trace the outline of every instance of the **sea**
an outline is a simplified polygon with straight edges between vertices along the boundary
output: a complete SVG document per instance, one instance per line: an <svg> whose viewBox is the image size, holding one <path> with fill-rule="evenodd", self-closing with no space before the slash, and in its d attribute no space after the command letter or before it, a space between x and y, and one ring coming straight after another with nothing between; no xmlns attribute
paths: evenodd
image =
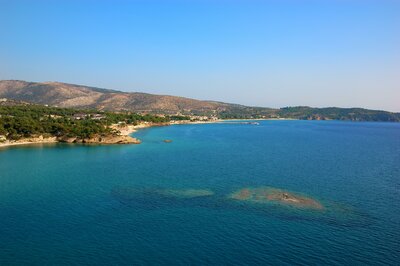
<svg viewBox="0 0 400 266"><path fill-rule="evenodd" d="M133 134L143 142L139 145L106 145L50 144L20 146L0 148L0 265L400 265L400 123L325 121L266 121L254 125L239 122L177 125L144 129ZM236 192L246 189L267 189L275 189L317 201L324 209L316 209L277 201L237 199L231 196Z"/></svg>

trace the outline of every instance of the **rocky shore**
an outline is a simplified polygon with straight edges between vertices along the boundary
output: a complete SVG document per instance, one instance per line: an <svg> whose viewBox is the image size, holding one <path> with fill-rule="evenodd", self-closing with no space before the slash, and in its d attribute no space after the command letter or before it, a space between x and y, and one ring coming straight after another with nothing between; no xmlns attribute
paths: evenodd
<svg viewBox="0 0 400 266"><path fill-rule="evenodd" d="M139 139L131 137L127 135L115 135L103 136L97 135L90 138L84 138L84 139L73 137L67 137L57 138L58 143L59 142L66 143L77 143L96 144L140 144L141 142Z"/></svg>
<svg viewBox="0 0 400 266"><path fill-rule="evenodd" d="M6 140L0 143L0 147L14 146L19 145L37 144L52 143L72 143L93 144L139 144L142 142L138 139L127 135L113 135L103 136L97 135L90 138L65 137L44 137L42 135L34 137L25 138L18 140Z"/></svg>
<svg viewBox="0 0 400 266"><path fill-rule="evenodd" d="M35 144L50 143L74 143L97 144L139 144L142 142L138 139L130 136L130 135L138 130L145 128L161 126L177 125L184 124L198 124L221 123L225 123L230 120L214 120L210 121L174 121L166 123L158 123L144 122L137 125L125 125L115 124L109 127L119 133L116 134L112 134L105 136L96 135L90 138L66 137L67 136L59 137L45 137L41 135L27 138L23 138L18 140L12 140L0 139L0 148L3 147L19 145ZM169 139L164 142L171 142Z"/></svg>
<svg viewBox="0 0 400 266"><path fill-rule="evenodd" d="M133 133L141 129L152 127L161 126L168 126L174 123L158 123L144 122L137 125L123 125L115 124L111 126L111 128L119 132L120 135L128 136L128 135Z"/></svg>
<svg viewBox="0 0 400 266"><path fill-rule="evenodd" d="M136 125L126 125L122 126L117 124L111 126L111 130L112 129L119 133L107 135L95 135L90 138L68 137L69 136L55 137L45 137L41 135L27 138L23 138L18 140L12 140L0 139L0 148L3 147L21 145L35 144L52 143L70 143L93 144L140 144L141 142L139 139L129 136L133 133L140 129L157 126L166 126L171 124L169 123L153 123L146 122Z"/></svg>

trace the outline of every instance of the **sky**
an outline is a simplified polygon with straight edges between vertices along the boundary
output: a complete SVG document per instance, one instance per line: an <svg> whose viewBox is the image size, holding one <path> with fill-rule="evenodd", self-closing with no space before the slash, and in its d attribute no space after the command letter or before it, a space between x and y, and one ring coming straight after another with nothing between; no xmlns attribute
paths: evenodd
<svg viewBox="0 0 400 266"><path fill-rule="evenodd" d="M316 107L360 107L400 112L400 1L392 0L259 0L191 0L134 1L54 0L0 0L0 79L14 79L39 82L48 81L57 81L127 91L134 91L181 96L205 100L215 100L255 106L276 107L305 105Z"/></svg>

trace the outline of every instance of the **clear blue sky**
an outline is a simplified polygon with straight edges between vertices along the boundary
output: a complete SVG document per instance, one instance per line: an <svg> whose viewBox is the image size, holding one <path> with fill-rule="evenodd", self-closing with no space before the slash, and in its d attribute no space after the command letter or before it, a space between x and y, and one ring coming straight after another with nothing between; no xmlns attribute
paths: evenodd
<svg viewBox="0 0 400 266"><path fill-rule="evenodd" d="M322 106L359 107L400 111L400 1L382 0L334 0L216 1L82 1L39 1L0 0L0 79L18 79L30 81L58 81L123 90L176 95L202 99L210 99L251 105L275 107L299 105Z"/></svg>

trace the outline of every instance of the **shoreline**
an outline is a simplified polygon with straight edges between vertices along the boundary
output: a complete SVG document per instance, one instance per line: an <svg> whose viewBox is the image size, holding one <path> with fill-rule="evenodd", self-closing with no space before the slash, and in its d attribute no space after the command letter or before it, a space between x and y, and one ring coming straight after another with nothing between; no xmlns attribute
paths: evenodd
<svg viewBox="0 0 400 266"><path fill-rule="evenodd" d="M147 128L163 126L179 125L200 124L223 124L226 122L233 122L238 121L239 124L242 121L257 121L280 120L297 120L295 119L290 119L274 118L272 119L220 119L209 121L177 121L165 123L160 123L144 122L137 125L127 125L123 127L119 127L118 125L112 125L111 128L120 131L119 136L127 137L131 137L131 135L139 130ZM2 143L0 141L0 149L8 147L26 145L44 144L57 143L66 143L56 137L46 137L40 136L38 137L34 137L13 141L8 140ZM89 144L101 144L105 145L116 144L120 143L112 143L92 142ZM130 142L125 144L131 144Z"/></svg>
<svg viewBox="0 0 400 266"><path fill-rule="evenodd" d="M27 145L48 144L52 143L54 144L61 143L74 144L78 144L72 142L64 141L55 137L48 137L46 138L42 136L37 136L39 137L34 137L26 138L14 141L7 140L4 142L0 142L0 149L8 147L17 146ZM145 122L137 125L128 125L124 127L120 128L116 125L112 125L110 128L120 131L119 137L128 137L134 138L129 135L136 132L141 129L158 126L165 126L172 125L169 123L151 123ZM136 144L134 143L103 143L105 142L88 142L88 144L99 144L103 145L120 144Z"/></svg>
<svg viewBox="0 0 400 266"><path fill-rule="evenodd" d="M0 148L14 146L26 145L33 144L42 144L57 143L59 142L56 137L43 137L41 134L41 136L26 138L18 140L13 141L7 140L4 142L0 142Z"/></svg>
<svg viewBox="0 0 400 266"><path fill-rule="evenodd" d="M82 139L74 137L70 138L66 137L43 137L42 135L34 137L29 138L25 138L18 140L12 141L8 140L0 143L0 149L9 147L27 145L50 144L84 144L107 145L135 144L141 144L140 140L137 139L128 135L118 134L120 135L112 135L106 136L94 135L93 137L89 138Z"/></svg>

